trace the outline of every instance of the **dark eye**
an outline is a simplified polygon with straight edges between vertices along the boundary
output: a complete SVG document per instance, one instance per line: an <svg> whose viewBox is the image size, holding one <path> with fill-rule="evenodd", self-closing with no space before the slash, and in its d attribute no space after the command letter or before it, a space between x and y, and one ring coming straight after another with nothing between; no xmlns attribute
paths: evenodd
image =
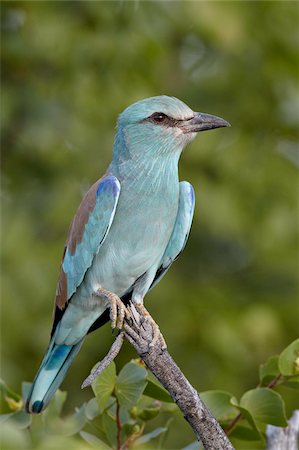
<svg viewBox="0 0 299 450"><path fill-rule="evenodd" d="M167 119L167 117L164 113L160 113L159 112L152 114L150 117L153 121L157 123L161 123Z"/></svg>

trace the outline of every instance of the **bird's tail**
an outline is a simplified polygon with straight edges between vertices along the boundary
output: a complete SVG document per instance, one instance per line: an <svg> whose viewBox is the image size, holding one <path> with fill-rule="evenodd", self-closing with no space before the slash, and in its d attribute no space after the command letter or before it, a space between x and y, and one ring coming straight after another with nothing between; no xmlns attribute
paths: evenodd
<svg viewBox="0 0 299 450"><path fill-rule="evenodd" d="M58 345L54 343L55 335L54 335L50 343L46 354L41 364L31 388L26 404L26 411L30 413L39 413L46 407L58 388L62 382L74 358L81 348L84 338L75 345Z"/></svg>

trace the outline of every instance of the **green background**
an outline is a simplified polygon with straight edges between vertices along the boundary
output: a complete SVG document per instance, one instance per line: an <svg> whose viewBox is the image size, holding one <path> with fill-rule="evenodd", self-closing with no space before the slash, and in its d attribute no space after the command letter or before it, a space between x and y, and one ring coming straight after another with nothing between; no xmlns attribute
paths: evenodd
<svg viewBox="0 0 299 450"><path fill-rule="evenodd" d="M233 128L201 134L183 153L180 163L180 178L192 182L196 193L196 209L190 237L185 251L163 280L146 298L146 306L160 325L170 352L188 378L198 390L225 389L238 396L258 383L258 365L272 354L278 353L298 335L298 152L297 148L298 134L298 4L290 2L2 2L2 256L2 377L18 391L22 380L32 381L48 342L53 304L61 256L69 224L84 193L93 182L103 174L110 160L117 116L129 104L144 97L163 94L177 96L195 110L218 115L231 122ZM113 339L107 326L89 336L63 384L69 393L67 411L91 397L90 391L80 391L80 384L96 361L103 357ZM195 438L183 419L178 418L167 439L167 448L180 448ZM127 343L116 361L119 368L136 354Z"/></svg>

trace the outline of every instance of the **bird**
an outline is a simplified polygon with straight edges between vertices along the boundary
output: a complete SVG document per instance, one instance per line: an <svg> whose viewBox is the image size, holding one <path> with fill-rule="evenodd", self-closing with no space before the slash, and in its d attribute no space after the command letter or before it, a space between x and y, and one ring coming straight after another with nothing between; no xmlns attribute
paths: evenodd
<svg viewBox="0 0 299 450"><path fill-rule="evenodd" d="M94 183L85 195L71 223L62 258L56 293L50 342L36 375L24 407L28 413L39 413L44 410L62 382L73 360L78 353L87 335L111 320L113 328L122 328L125 305L131 303L142 308L145 294L159 282L183 250L188 238L194 213L195 199L194 189L188 181L179 181L178 162L183 149L202 131L231 126L228 122L218 116L195 112L178 98L161 95L140 100L127 107L119 116L114 143L112 160L104 175Z"/></svg>

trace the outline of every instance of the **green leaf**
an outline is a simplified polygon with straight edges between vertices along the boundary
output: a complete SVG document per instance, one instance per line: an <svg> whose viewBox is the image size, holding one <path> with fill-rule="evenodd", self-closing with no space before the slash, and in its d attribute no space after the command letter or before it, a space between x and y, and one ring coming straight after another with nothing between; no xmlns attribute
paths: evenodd
<svg viewBox="0 0 299 450"><path fill-rule="evenodd" d="M290 376L299 374L299 339L298 339L293 342L280 354L278 364L279 364L279 368L281 373L286 376Z"/></svg>
<svg viewBox="0 0 299 450"><path fill-rule="evenodd" d="M28 449L32 448L32 442L30 442L30 437L28 431L22 430L15 427L12 422L7 422L1 425L1 450L17 450Z"/></svg>
<svg viewBox="0 0 299 450"><path fill-rule="evenodd" d="M287 421L284 402L281 397L278 393L270 389L266 388L258 388L246 392L242 397L240 401L240 406L248 410L255 420L266 424L270 424L278 426L283 427L287 426Z"/></svg>
<svg viewBox="0 0 299 450"><path fill-rule="evenodd" d="M295 375L288 378L283 381L282 386L283 386L294 389L299 390L299 375Z"/></svg>
<svg viewBox="0 0 299 450"><path fill-rule="evenodd" d="M168 392L161 386L151 380L147 378L147 385L143 393L143 395L145 395L154 399L159 400L165 402L173 403L173 400Z"/></svg>
<svg viewBox="0 0 299 450"><path fill-rule="evenodd" d="M169 417L169 418L165 424L164 427L167 428L167 431L161 435L158 441L158 443L157 447L160 449L161 449L166 446L163 444L165 443L167 438L169 434L170 428L171 423L175 420L174 419L173 417Z"/></svg>
<svg viewBox="0 0 299 450"><path fill-rule="evenodd" d="M149 433L145 434L139 438L135 441L135 444L138 445L144 444L155 438L163 433L165 433L167 430L168 429L164 427L160 427L156 429Z"/></svg>
<svg viewBox="0 0 299 450"><path fill-rule="evenodd" d="M115 393L119 401L120 405L128 409L137 403L146 386L147 382L146 380L147 372L145 368L139 365L134 362L130 362L123 367L117 378L115 385Z"/></svg>
<svg viewBox="0 0 299 450"><path fill-rule="evenodd" d="M161 411L171 414L175 414L179 412L180 411L176 403L164 403L162 406Z"/></svg>
<svg viewBox="0 0 299 450"><path fill-rule="evenodd" d="M243 407L239 404L238 403L234 397L231 400L232 405L238 408L238 409L242 415L242 418L244 418L250 426L252 430L252 434L255 434L256 438L255 440L264 440L263 436L260 431L251 413L244 407Z"/></svg>
<svg viewBox="0 0 299 450"><path fill-rule="evenodd" d="M79 433L82 438L83 439L92 446L98 449L99 450L111 450L111 447L105 444L104 442L94 435L90 433L88 433L84 431L80 431L80 433Z"/></svg>
<svg viewBox="0 0 299 450"><path fill-rule="evenodd" d="M50 402L49 405L41 416L43 423L44 423L45 431L50 434L61 433L63 434L65 431L65 421L60 417L62 409L67 397L67 392L58 390L53 398Z"/></svg>
<svg viewBox="0 0 299 450"><path fill-rule="evenodd" d="M15 413L14 413L10 419L19 429L24 429L31 425L32 420L32 416L24 411L19 411Z"/></svg>
<svg viewBox="0 0 299 450"><path fill-rule="evenodd" d="M116 378L116 369L115 364L113 361L94 381L92 384L92 388L97 400L100 411L104 410L111 395L115 387Z"/></svg>
<svg viewBox="0 0 299 450"><path fill-rule="evenodd" d="M229 435L230 438L234 438L239 440L248 441L257 441L261 440L261 436L260 432L255 429L251 427L245 426L247 425L238 424ZM244 421L241 422L244 424Z"/></svg>
<svg viewBox="0 0 299 450"><path fill-rule="evenodd" d="M100 412L97 400L96 398L93 398L88 401L88 402L85 409L85 413L86 417L88 420L92 420L100 414Z"/></svg>
<svg viewBox="0 0 299 450"><path fill-rule="evenodd" d="M131 416L128 410L125 408L121 406L119 412L119 417L122 424L131 422Z"/></svg>
<svg viewBox="0 0 299 450"><path fill-rule="evenodd" d="M260 365L259 372L259 376L260 382L265 384L268 383L277 376L280 372L278 364L279 357L280 356L276 355L268 358L268 359L265 363Z"/></svg>
<svg viewBox="0 0 299 450"><path fill-rule="evenodd" d="M159 413L161 409L161 406L157 406L155 407L151 407L145 408L141 411L138 414L138 416L141 420L146 421L150 420L157 416Z"/></svg>
<svg viewBox="0 0 299 450"><path fill-rule="evenodd" d="M65 419L64 420L64 430L63 434L66 436L70 436L76 434L85 426L86 422L87 421L85 412L86 404L84 403L73 415Z"/></svg>
<svg viewBox="0 0 299 450"><path fill-rule="evenodd" d="M135 422L131 423L127 423L123 424L121 432L121 440L124 441L126 441L130 436L130 438L133 442L135 437L136 438L140 433L140 426Z"/></svg>
<svg viewBox="0 0 299 450"><path fill-rule="evenodd" d="M117 427L115 419L112 418L110 414L106 413L104 413L102 417L102 422L104 431L107 437L109 444L114 448L116 447L117 433Z"/></svg>
<svg viewBox="0 0 299 450"><path fill-rule="evenodd" d="M234 397L229 392L213 390L214 391L207 391L200 393L200 397L218 421L225 421L231 419L238 414L238 409L232 405L231 400Z"/></svg>
<svg viewBox="0 0 299 450"><path fill-rule="evenodd" d="M51 418L57 418L61 415L62 409L67 397L67 392L65 391L57 390L54 397L51 401L44 414L47 419L47 420L51 420Z"/></svg>

